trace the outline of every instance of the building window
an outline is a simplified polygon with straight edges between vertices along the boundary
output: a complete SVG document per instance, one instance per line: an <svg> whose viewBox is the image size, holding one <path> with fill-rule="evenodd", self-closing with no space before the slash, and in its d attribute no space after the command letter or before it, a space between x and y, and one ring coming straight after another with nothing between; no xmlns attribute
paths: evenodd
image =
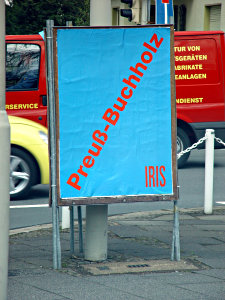
<svg viewBox="0 0 225 300"><path fill-rule="evenodd" d="M179 14L179 22L177 22L178 24L177 26L179 31L185 31L186 29L186 9L185 5L181 5L180 7L179 5L179 11L178 16Z"/></svg>
<svg viewBox="0 0 225 300"><path fill-rule="evenodd" d="M220 30L221 28L221 5L213 5L211 6L205 6L205 10L204 25L204 29L207 30Z"/></svg>
<svg viewBox="0 0 225 300"><path fill-rule="evenodd" d="M112 8L112 25L116 26L120 25L119 18L120 20L120 8L118 7L116 8Z"/></svg>

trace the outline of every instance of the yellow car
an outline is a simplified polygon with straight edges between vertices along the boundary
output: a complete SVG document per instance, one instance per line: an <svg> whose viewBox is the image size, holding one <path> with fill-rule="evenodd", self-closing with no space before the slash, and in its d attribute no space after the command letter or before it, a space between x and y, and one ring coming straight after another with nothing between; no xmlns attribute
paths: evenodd
<svg viewBox="0 0 225 300"><path fill-rule="evenodd" d="M32 186L38 184L49 184L49 171L48 148L48 144L47 129L39 124L24 118L9 116L9 120L11 131L11 146L10 169L10 199L21 199L27 196Z"/></svg>

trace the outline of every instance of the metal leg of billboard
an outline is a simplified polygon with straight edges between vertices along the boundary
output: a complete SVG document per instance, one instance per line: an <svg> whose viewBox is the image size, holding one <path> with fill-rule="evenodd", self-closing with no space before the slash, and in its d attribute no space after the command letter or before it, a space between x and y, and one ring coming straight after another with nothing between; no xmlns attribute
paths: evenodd
<svg viewBox="0 0 225 300"><path fill-rule="evenodd" d="M70 206L70 251L71 255L74 255L75 251L75 244L74 233L75 235L74 228L74 206ZM82 217L82 213L81 206L77 206L78 225L79 235L79 252L82 253L83 253L83 234Z"/></svg>
<svg viewBox="0 0 225 300"><path fill-rule="evenodd" d="M80 253L83 253L83 234L82 219L82 213L81 206L78 206L77 209L78 219L79 235L79 249Z"/></svg>
<svg viewBox="0 0 225 300"><path fill-rule="evenodd" d="M181 261L180 260L180 245L179 228L179 214L178 210L177 201L174 201L174 216L173 233L172 245L171 260Z"/></svg>
<svg viewBox="0 0 225 300"><path fill-rule="evenodd" d="M56 125L55 116L55 110L54 103L55 99L54 86L54 75L53 52L53 37L52 28L54 25L54 20L47 20L46 24L47 34L47 71L48 93L48 122L50 138L50 157L51 165L50 163L51 173L51 186L52 208L53 234L53 269L61 269L61 247L60 242L59 221L59 208L57 204L56 173L56 140L55 123Z"/></svg>
<svg viewBox="0 0 225 300"><path fill-rule="evenodd" d="M70 212L70 251L71 255L74 255L75 250L74 247L74 206L70 206L69 208Z"/></svg>
<svg viewBox="0 0 225 300"><path fill-rule="evenodd" d="M70 212L70 251L71 255L74 255L75 251L75 246L74 231L74 206L70 206L69 208ZM79 252L82 253L83 253L83 236L82 219L82 213L81 206L77 206L78 223L79 235Z"/></svg>
<svg viewBox="0 0 225 300"><path fill-rule="evenodd" d="M74 206L70 206L69 208L70 220L70 251L71 255L74 255L75 251L75 247L74 232ZM83 253L83 240L82 217L82 213L81 206L77 206L78 223L79 233L79 252L82 253ZM67 27L71 27L73 26L72 21L66 21L66 25Z"/></svg>

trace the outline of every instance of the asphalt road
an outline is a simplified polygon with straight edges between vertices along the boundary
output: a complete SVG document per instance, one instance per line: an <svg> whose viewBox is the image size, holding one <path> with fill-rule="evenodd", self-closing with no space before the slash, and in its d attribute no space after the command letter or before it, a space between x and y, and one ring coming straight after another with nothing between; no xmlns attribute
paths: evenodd
<svg viewBox="0 0 225 300"><path fill-rule="evenodd" d="M204 207L204 189L205 155L204 150L193 150L187 164L184 168L178 170L178 179L180 188L179 191L179 199L178 204L180 208L185 208ZM33 188L29 198L30 199L13 201L9 204L14 208L10 208L10 229L18 228L40 224L52 223L51 213L52 215L51 208L47 207L23 208L15 208L15 206L46 204L48 203L49 185L40 185ZM215 157L214 180L214 205L219 205L215 202L221 201L225 201L225 150L215 150ZM174 203L168 202L154 202L148 203L144 203L114 204L109 205L109 215L126 213L140 211L147 211L172 208ZM84 216L85 214L85 206L81 209ZM76 211L75 213L75 219L76 217Z"/></svg>

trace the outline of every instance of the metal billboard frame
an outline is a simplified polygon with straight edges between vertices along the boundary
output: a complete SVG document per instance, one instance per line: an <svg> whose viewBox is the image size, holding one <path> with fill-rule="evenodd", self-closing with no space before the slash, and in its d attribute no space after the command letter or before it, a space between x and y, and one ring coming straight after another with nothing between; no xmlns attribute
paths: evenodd
<svg viewBox="0 0 225 300"><path fill-rule="evenodd" d="M53 47L54 69L55 94L56 128L56 172L57 194L57 201L59 206L84 205L107 204L118 203L141 202L170 201L175 201L178 199L177 176L177 163L176 140L176 113L175 90L175 84L174 71L175 67L174 58L174 30L173 25L148 25L144 26L108 26L86 27L53 27ZM140 29L144 27L157 28L165 27L170 28L170 76L171 98L171 131L172 143L171 147L172 151L172 194L126 195L111 196L89 197L65 198L60 198L60 182L59 171L60 167L59 154L60 141L59 128L60 127L59 120L59 100L58 77L58 65L57 42L57 33L58 29L74 30L93 29L98 29L98 30L110 28L110 29L117 28L138 28Z"/></svg>

